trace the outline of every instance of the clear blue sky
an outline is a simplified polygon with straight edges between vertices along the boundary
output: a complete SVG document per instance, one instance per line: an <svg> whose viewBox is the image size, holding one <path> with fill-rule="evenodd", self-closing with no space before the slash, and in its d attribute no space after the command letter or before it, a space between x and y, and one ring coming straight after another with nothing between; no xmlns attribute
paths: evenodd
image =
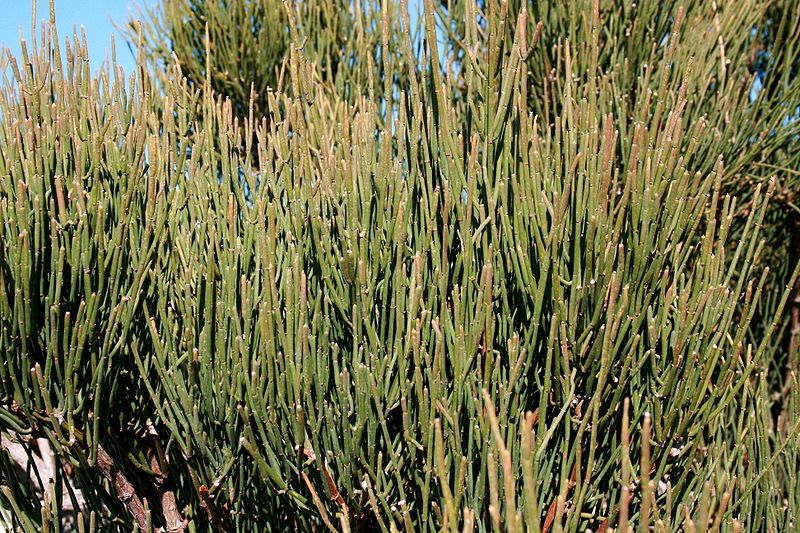
<svg viewBox="0 0 800 533"><path fill-rule="evenodd" d="M130 18L136 5L153 5L156 0L145 2L141 0L55 0L57 28L61 44L77 30L80 35L80 27L84 26L89 47L91 68L95 72L104 60L110 56L112 32L116 34L116 48L118 64L122 66L126 73L132 72L135 61L127 46L114 27L113 22L121 26ZM0 0L0 48L9 48L15 57L20 56L20 26L26 42L30 43L32 0ZM39 21L49 19L49 0L37 0L37 17Z"/></svg>

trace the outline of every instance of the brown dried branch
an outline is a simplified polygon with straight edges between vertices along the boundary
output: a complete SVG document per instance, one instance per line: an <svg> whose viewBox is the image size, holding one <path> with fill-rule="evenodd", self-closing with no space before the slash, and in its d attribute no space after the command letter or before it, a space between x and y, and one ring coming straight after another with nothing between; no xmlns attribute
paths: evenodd
<svg viewBox="0 0 800 533"><path fill-rule="evenodd" d="M106 451L103 447L98 444L97 463L104 475L111 481L118 498L134 518L141 529L147 532L148 528L148 518L142 500L136 492L135 488L118 467L114 460Z"/></svg>

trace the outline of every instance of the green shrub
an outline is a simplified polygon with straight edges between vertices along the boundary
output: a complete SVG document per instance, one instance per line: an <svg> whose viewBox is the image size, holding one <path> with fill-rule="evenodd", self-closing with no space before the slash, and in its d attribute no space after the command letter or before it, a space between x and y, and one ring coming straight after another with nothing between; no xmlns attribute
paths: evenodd
<svg viewBox="0 0 800 533"><path fill-rule="evenodd" d="M336 41L313 32L327 29L303 23L308 39L330 47L301 49L264 35L238 40L223 14L262 14L283 28L290 14L255 3L200 2L213 14L168 27L178 60L127 78L117 69L90 76L85 43L75 39L61 51L54 29L10 65L0 93L0 352L0 425L33 456L45 437L56 458L52 483L29 461L33 483L19 483L10 452L0 454L0 504L13 511L9 526L26 532L58 530L74 520L79 530L252 531L629 531L790 531L798 520L799 406L796 391L796 251L792 245L798 124L786 119L800 102L797 80L800 13L789 0L675 4L643 0L634 7L613 2L534 3L527 10L499 2L438 4L425 1L424 50L416 52L405 2L396 13L387 2L354 45L357 56L381 60L334 72L326 62ZM254 50L239 67L284 74L283 84L253 93L232 71L241 42ZM763 90L750 102L759 46L769 53ZM310 2L286 8L324 14L340 4ZM337 8L342 20L359 19L355 3Z"/></svg>
<svg viewBox="0 0 800 533"><path fill-rule="evenodd" d="M125 29L126 36L146 63L157 72L170 69L174 62L191 85L201 88L207 85L213 93L230 99L237 117L246 118L251 110L256 117L269 116L268 94L274 91L309 96L311 84L323 84L351 104L373 83L382 84L384 78L392 83L405 77L399 72L388 72L383 56L398 56L400 33L395 25L382 26L384 13L393 20L397 18L397 6L373 0L354 3L345 0L287 3L283 0L166 0L160 4L144 10L144 21L131 21ZM297 85L284 60L293 52L313 62L316 68L314 73L302 72Z"/></svg>

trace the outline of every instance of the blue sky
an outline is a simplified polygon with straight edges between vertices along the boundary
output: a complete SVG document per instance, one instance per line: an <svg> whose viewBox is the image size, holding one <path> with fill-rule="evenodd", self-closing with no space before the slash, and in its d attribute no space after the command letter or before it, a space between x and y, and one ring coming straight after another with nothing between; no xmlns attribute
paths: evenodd
<svg viewBox="0 0 800 533"><path fill-rule="evenodd" d="M103 0L55 0L56 20L60 42L71 36L76 28L79 34L81 25L85 27L90 54L90 63L93 71L97 70L105 59L110 56L112 33L118 33L112 22L122 26L134 12L134 6L146 4L141 0ZM21 26L25 40L30 43L32 0L0 0L0 8L3 12L0 16L0 48L9 48L14 56L19 57L20 53L19 39ZM132 72L135 61L123 39L117 34L116 41L117 60L127 73ZM49 0L37 0L37 19L40 21L49 19Z"/></svg>

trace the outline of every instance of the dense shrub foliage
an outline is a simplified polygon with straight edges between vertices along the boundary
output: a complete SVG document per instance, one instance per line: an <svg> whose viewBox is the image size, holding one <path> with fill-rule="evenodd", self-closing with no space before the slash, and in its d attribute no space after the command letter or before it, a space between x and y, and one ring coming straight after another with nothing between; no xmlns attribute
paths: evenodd
<svg viewBox="0 0 800 533"><path fill-rule="evenodd" d="M477 531L792 531L800 517L800 400L796 375L800 301L794 292L798 259L798 122L792 118L800 102L800 10L794 0L693 1L425 2L418 21L404 2L168 0L126 28L141 58L138 73L125 74L111 62L93 76L83 39L60 42L51 23L18 59L4 54L0 107L0 428L0 521L19 531Z"/></svg>

